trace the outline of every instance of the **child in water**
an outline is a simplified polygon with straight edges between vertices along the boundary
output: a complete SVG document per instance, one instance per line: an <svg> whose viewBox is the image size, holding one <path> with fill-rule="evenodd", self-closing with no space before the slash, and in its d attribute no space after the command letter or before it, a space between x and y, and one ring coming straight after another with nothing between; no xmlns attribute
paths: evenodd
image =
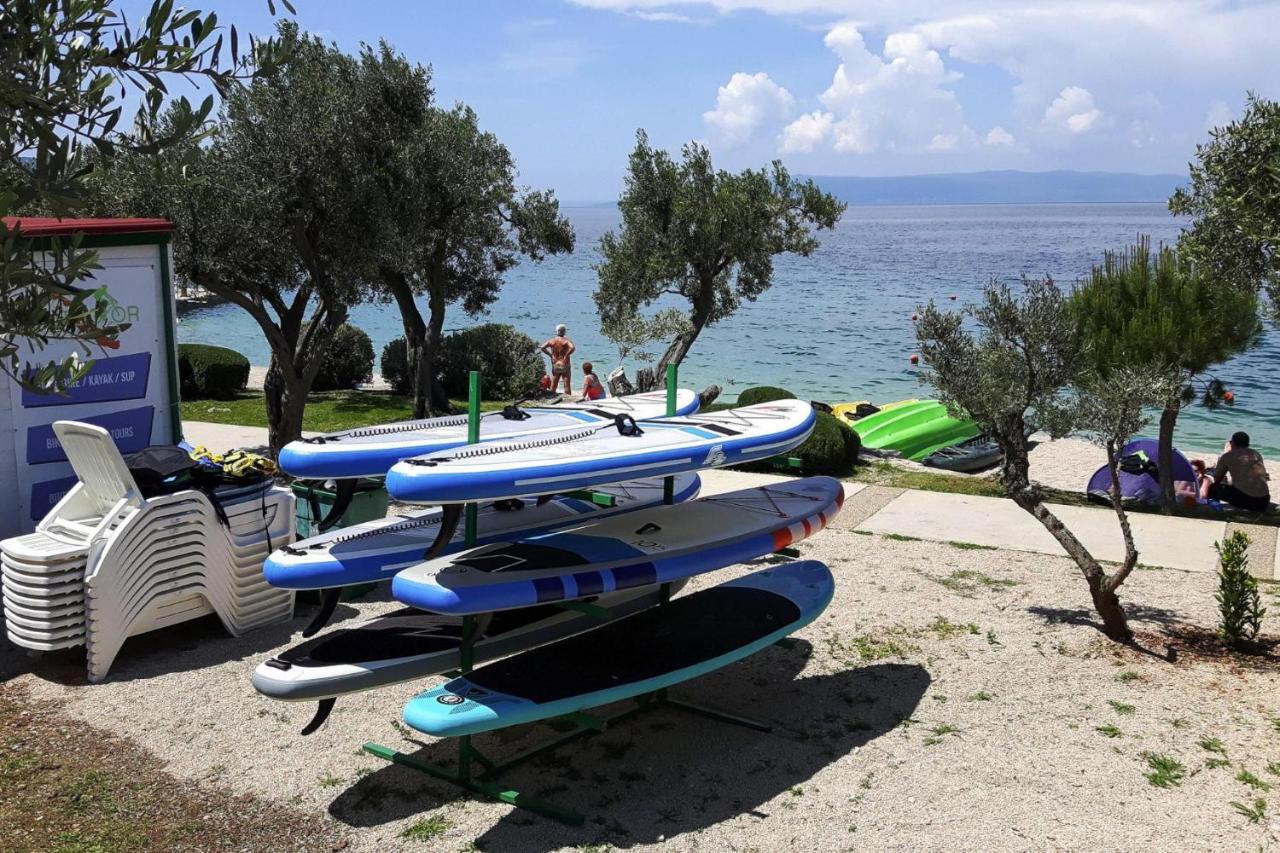
<svg viewBox="0 0 1280 853"><path fill-rule="evenodd" d="M588 361L583 363L584 381L582 401L593 400L603 399L606 395L604 387L594 372L592 363Z"/></svg>

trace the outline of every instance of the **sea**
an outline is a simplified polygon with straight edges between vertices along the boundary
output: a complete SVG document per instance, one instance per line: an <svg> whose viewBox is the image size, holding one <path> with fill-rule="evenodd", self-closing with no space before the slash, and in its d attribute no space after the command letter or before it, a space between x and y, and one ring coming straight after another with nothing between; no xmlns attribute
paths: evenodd
<svg viewBox="0 0 1280 853"><path fill-rule="evenodd" d="M728 398L753 385L778 385L804 398L835 402L866 399L877 403L930 394L910 358L916 349L911 316L928 301L958 308L979 298L986 281L1048 275L1066 285L1086 275L1107 249L1119 249L1145 234L1155 243L1173 243L1186 222L1169 214L1164 204L989 204L975 205L850 206L835 230L820 232L821 246L808 258L786 255L776 258L773 286L756 301L743 304L733 316L703 331L680 370L680 385L699 389L716 382ZM500 296L483 318L468 317L459 306L450 306L446 331L485 321L509 323L541 343L563 322L577 346L575 366L590 359L601 376L620 363L618 349L600 334L593 298L600 235L619 227L620 215L613 206L567 208L564 212L575 228L577 249L572 255L521 264L508 274ZM1280 331L1270 324L1259 346L1212 371L1235 394L1235 405L1211 412L1197 405L1182 414L1176 438L1182 447L1216 449L1236 429L1245 429L1262 451L1280 455L1280 398L1273 379L1280 368ZM228 303L180 308L179 340L234 347L257 365L267 365L270 353L261 332L247 313ZM402 330L395 305L372 303L355 307L349 320L371 335L377 353Z"/></svg>

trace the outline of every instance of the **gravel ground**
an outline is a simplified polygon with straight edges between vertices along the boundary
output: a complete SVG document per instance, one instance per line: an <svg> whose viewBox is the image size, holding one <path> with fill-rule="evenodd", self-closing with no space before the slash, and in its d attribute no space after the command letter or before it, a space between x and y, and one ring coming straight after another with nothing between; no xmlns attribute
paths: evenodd
<svg viewBox="0 0 1280 853"><path fill-rule="evenodd" d="M553 850L593 844L630 848L665 843L670 850L1024 849L1280 849L1280 799L1263 786L1280 783L1280 740L1277 660L1207 661L1189 652L1167 662L1165 632L1214 624L1213 574L1141 570L1120 591L1154 655L1117 648L1092 627L1087 592L1074 567L1063 558L897 540L830 529L801 547L803 556L827 560L838 578L832 607L788 649L776 648L680 688L678 695L772 721L774 732L762 734L664 710L653 711L514 771L505 779L518 789L555 799L591 815L585 828L570 828L468 795L361 753L359 744L372 739L409 752L417 749L398 717L413 688L405 686L344 698L323 730L305 739L296 735L312 709L261 699L247 683L255 663L291 640L306 620L232 640L206 622L130 640L107 683L84 685L82 659L67 653L33 662L10 653L0 664L0 678L11 677L37 701L57 700L62 714L113 732L155 753L173 776L268 799L313 817L319 831L345 833L353 850ZM550 733L543 728L477 738L479 747L501 757ZM1149 756L1165 756L1181 764L1183 776L1165 788L1151 785ZM371 615L393 606L384 598L339 608L339 618ZM445 761L451 748L423 737L424 758ZM1266 814L1253 824L1232 803L1253 809L1261 797ZM698 578L691 588L705 587L745 568ZM1263 593L1279 614L1280 599Z"/></svg>

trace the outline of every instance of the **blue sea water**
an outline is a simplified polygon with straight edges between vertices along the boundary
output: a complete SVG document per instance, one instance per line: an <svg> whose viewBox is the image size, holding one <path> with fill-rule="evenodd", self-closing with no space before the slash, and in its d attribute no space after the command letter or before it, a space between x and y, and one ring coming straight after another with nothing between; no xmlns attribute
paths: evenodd
<svg viewBox="0 0 1280 853"><path fill-rule="evenodd" d="M704 331L681 369L681 385L700 387L715 381L731 396L750 385L775 384L811 399L886 401L928 394L908 360L915 348L911 314L928 299L957 306L976 300L988 279L1049 275L1065 285L1086 274L1106 249L1120 248L1144 233L1155 242L1173 242L1183 224L1159 204L852 206L834 231L821 233L822 245L810 258L778 257L773 288L727 320ZM614 207L584 207L565 210L577 233L577 252L537 264L523 263L512 272L486 320L509 323L540 341L552 335L556 323L565 323L578 347L578 361L592 359L601 375L618 363L618 352L599 332L592 298L599 236L620 224ZM1280 331L1269 327L1260 346L1214 371L1235 393L1237 405L1211 413L1198 406L1182 414L1178 442L1192 448L1216 448L1235 429L1249 430L1257 447L1280 453L1280 399L1270 378L1280 366ZM259 330L246 313L232 305L213 305L182 312L179 340L213 343L243 351L254 364L267 364L270 354ZM373 337L376 351L402 331L394 305L370 304L355 308L350 319ZM477 322L452 305L445 327L453 330Z"/></svg>

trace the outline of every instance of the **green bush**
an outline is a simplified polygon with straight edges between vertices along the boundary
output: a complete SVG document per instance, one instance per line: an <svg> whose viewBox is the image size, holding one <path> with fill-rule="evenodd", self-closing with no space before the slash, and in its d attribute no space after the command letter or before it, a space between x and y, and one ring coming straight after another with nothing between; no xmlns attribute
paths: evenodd
<svg viewBox="0 0 1280 853"><path fill-rule="evenodd" d="M212 345L193 343L183 343L178 345L178 365L181 396L188 399L214 398L219 399L233 397L246 387L250 368L249 360L237 351Z"/></svg>
<svg viewBox="0 0 1280 853"><path fill-rule="evenodd" d="M802 470L807 474L823 474L838 475L847 473L857 459L860 448L860 439L854 431L840 422L835 416L818 411L814 431L805 443L789 454L802 460Z"/></svg>
<svg viewBox="0 0 1280 853"><path fill-rule="evenodd" d="M495 400L514 400L537 392L538 382L546 368L534 340L506 324L483 324L445 336L437 364L446 393L453 399L466 398L468 391L468 371L477 369L483 374L482 390L485 398Z"/></svg>
<svg viewBox="0 0 1280 853"><path fill-rule="evenodd" d="M785 399L795 399L795 395L784 389L772 386L759 386L746 389L738 397L736 406L745 406Z"/></svg>
<svg viewBox="0 0 1280 853"><path fill-rule="evenodd" d="M313 391L347 390L372 379L374 356L372 341L364 331L356 326L344 323L336 331L312 387Z"/></svg>
<svg viewBox="0 0 1280 853"><path fill-rule="evenodd" d="M409 394L411 390L411 385L407 354L407 345L404 337L399 337L386 344L381 354L380 365L380 372L384 381L388 383L396 394Z"/></svg>
<svg viewBox="0 0 1280 853"><path fill-rule="evenodd" d="M1220 609L1220 629L1224 638L1230 643L1238 646L1255 639L1260 631L1262 619L1266 612L1260 601L1257 581L1248 571L1248 555L1249 537L1241 531L1235 531L1223 541L1215 544L1220 560L1219 589L1215 596Z"/></svg>

